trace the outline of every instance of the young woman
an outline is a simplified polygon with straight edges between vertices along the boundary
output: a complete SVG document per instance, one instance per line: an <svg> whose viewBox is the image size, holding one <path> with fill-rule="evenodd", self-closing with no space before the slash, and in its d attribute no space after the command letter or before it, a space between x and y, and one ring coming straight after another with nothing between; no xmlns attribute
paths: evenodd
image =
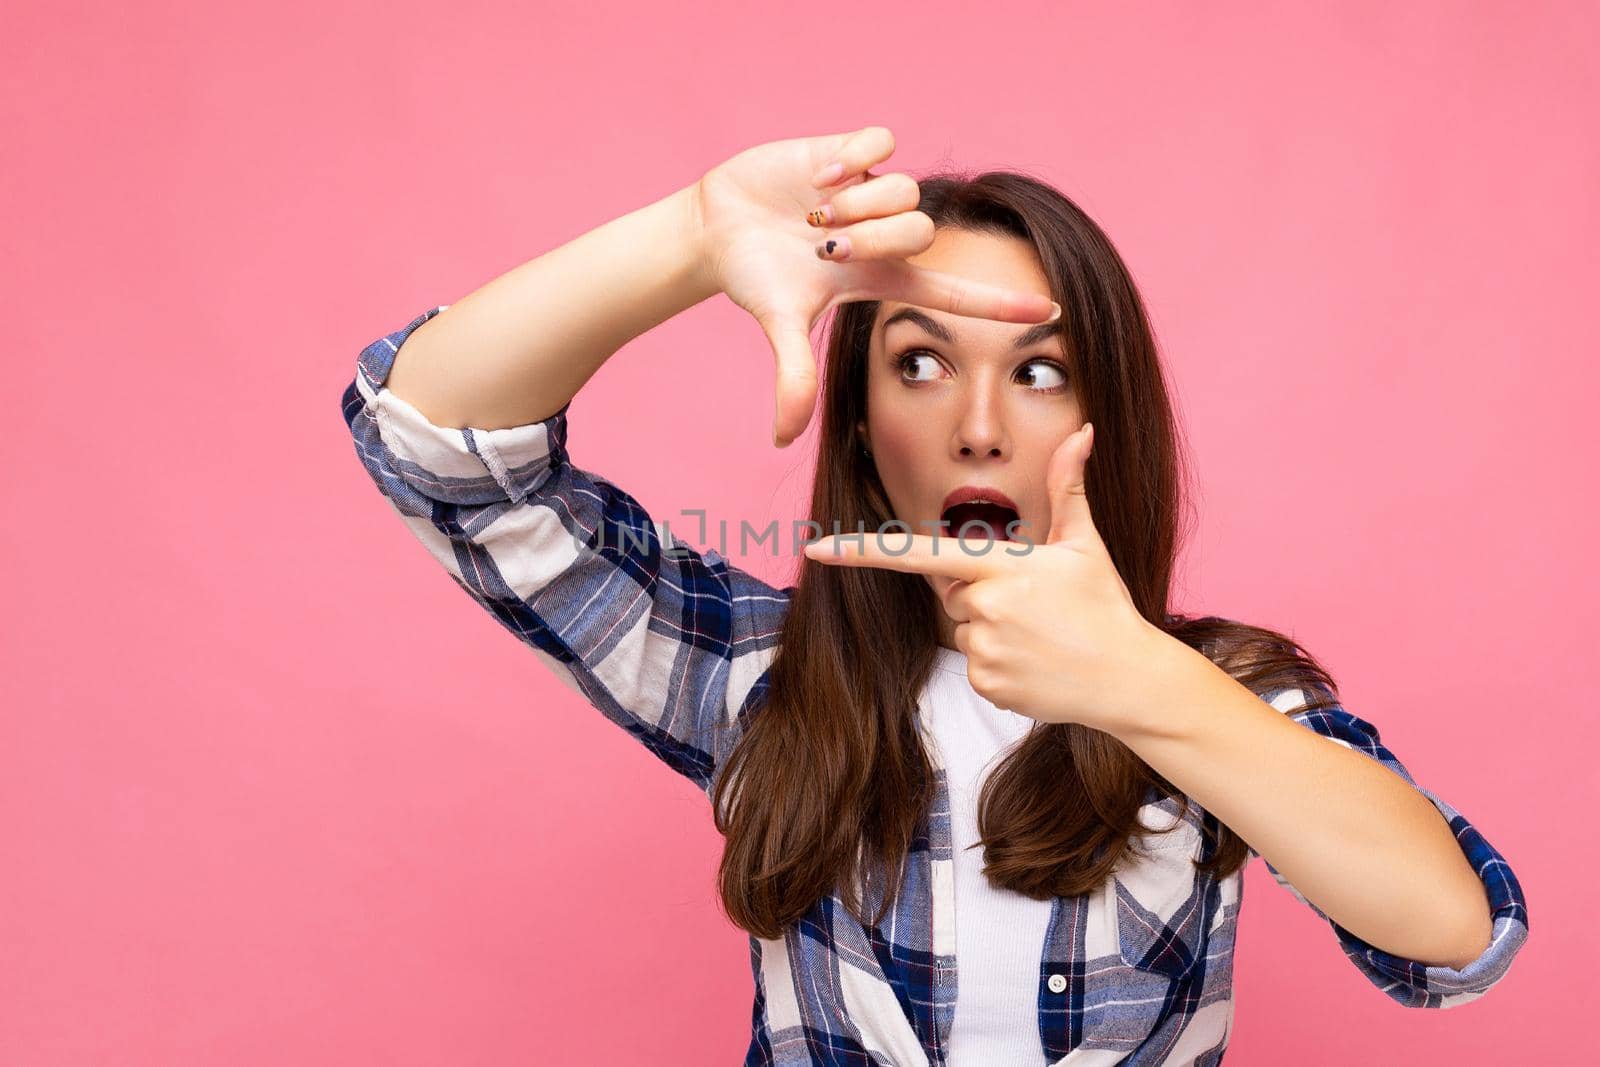
<svg viewBox="0 0 1600 1067"><path fill-rule="evenodd" d="M1179 444L1153 338L1137 291L1107 236L1063 194L1029 177L998 171L973 179L872 173L894 150L886 128L759 145L710 170L694 185L580 236L366 347L342 405L362 463L410 528L457 582L571 688L707 793L726 843L719 890L727 916L750 934L755 996L748 1064L1218 1063L1232 1028L1231 966L1245 861L1261 854L1277 880L1328 922L1353 966L1402 1005L1439 1008L1475 1000L1503 976L1528 933L1524 895L1506 862L1452 806L1416 784L1370 724L1343 709L1329 673L1287 636L1229 620L1167 613L1181 498ZM778 588L677 539L620 487L573 464L565 447L571 397L628 340L720 291L758 319L778 359L776 441L792 441L809 421L819 384L808 332L831 308L811 530L866 535L807 543L796 584Z"/></svg>

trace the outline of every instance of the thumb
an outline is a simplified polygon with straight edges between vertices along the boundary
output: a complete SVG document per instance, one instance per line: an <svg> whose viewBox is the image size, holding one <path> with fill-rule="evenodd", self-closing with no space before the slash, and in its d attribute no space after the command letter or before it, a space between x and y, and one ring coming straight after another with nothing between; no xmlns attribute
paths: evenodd
<svg viewBox="0 0 1600 1067"><path fill-rule="evenodd" d="M776 358L775 413L773 424L774 445L785 447L803 432L810 420L815 404L817 389L817 363L806 323L801 319L779 314L763 317L760 321Z"/></svg>
<svg viewBox="0 0 1600 1067"><path fill-rule="evenodd" d="M1086 422L1080 429L1067 437L1052 455L1047 470L1046 480L1051 509L1051 522L1047 541L1053 543L1093 531L1094 527L1086 492L1085 475L1086 463L1093 444L1093 426Z"/></svg>

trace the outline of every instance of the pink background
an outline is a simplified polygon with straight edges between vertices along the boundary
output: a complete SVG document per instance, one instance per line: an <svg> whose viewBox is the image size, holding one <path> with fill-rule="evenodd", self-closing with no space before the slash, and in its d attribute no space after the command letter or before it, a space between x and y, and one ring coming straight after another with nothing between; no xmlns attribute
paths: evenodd
<svg viewBox="0 0 1600 1067"><path fill-rule="evenodd" d="M1512 862L1530 897L1532 938L1505 981L1481 1001L1444 1013L1400 1009L1347 964L1328 929L1251 865L1236 966L1237 1018L1230 1064L1577 1062L1592 969L1596 726L1579 680L1593 671L1595 622L1593 465L1600 102L1589 67L1600 23L1594 4L1340 4L1325 12L1179 3L1114 14L1086 5L875 5L691 12L665 5L155 4L16 8L3 44L7 354L0 398L9 500L0 528L7 569L0 700L0 1064L737 1063L749 1037L751 988L745 937L716 911L713 882L720 846L703 796L556 682L430 560L363 474L336 408L361 346L582 231L668 193L749 144L884 123L899 137L892 169L1018 167L1058 184L1107 228L1141 283L1171 368L1204 491L1179 605L1290 630L1332 667L1351 710L1372 720L1419 780L1457 805ZM630 489L656 513L792 519L805 496L813 435L788 452L770 449L772 357L754 321L720 297L640 338L600 372L573 407L573 457ZM750 558L750 569L786 581L789 561Z"/></svg>

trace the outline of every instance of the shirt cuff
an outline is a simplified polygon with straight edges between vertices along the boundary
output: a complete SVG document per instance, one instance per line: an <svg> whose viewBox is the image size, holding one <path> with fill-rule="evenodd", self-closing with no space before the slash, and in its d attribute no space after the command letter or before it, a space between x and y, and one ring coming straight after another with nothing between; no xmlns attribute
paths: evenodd
<svg viewBox="0 0 1600 1067"><path fill-rule="evenodd" d="M502 502L520 503L546 481L552 469L566 460L567 417L571 400L548 418L519 426L493 429L452 428L435 425L410 404L384 387L398 351L410 334L450 305L440 305L423 312L404 327L369 344L359 353L356 383L365 413L373 419L396 473L419 494L447 504L484 505Z"/></svg>

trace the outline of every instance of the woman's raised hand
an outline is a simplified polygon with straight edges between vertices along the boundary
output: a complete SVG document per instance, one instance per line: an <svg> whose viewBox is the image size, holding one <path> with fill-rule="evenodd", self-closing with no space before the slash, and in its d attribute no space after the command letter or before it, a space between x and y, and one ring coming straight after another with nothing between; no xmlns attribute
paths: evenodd
<svg viewBox="0 0 1600 1067"><path fill-rule="evenodd" d="M728 297L755 317L770 341L777 363L774 440L781 448L805 430L815 404L819 373L809 334L828 309L841 302L889 299L965 316L1024 323L1047 321L1055 310L1048 296L986 284L959 276L912 267L904 258L929 248L936 234L932 218L917 209L921 192L915 180L901 172L874 176L869 169L885 161L896 148L888 128L873 126L847 133L772 142L746 150L707 172L698 182L697 200L704 267ZM823 258L817 247L831 240L849 252L844 260Z"/></svg>

